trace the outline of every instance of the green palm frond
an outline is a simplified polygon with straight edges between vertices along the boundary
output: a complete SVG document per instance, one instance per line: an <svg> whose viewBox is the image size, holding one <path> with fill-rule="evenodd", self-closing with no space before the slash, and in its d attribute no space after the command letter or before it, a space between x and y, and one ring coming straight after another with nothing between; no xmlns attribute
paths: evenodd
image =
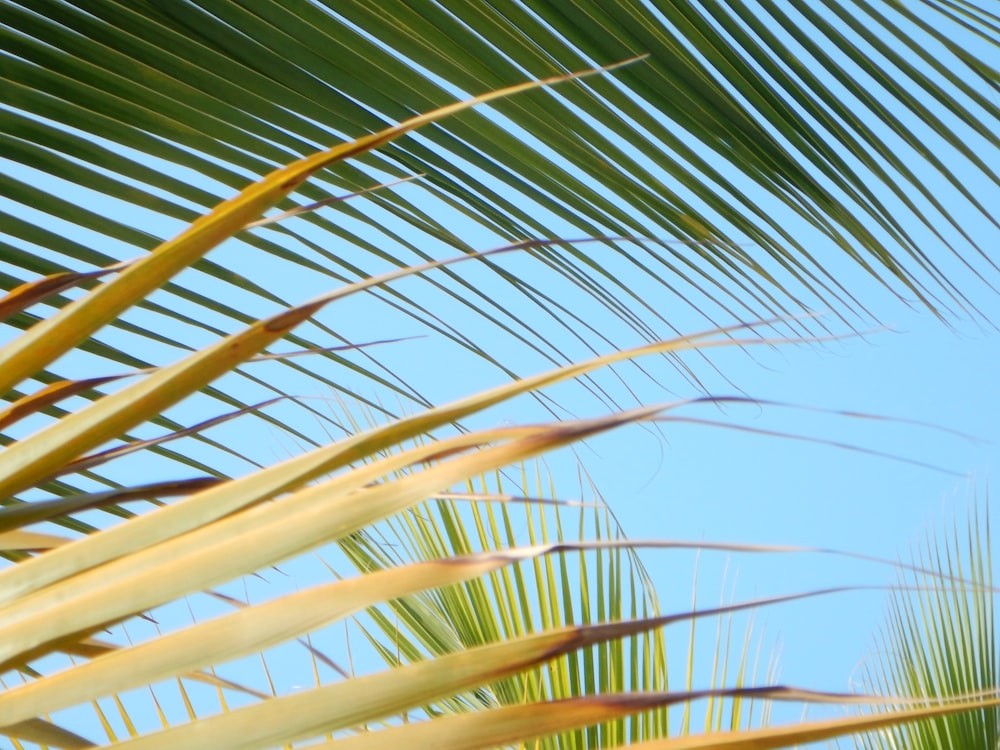
<svg viewBox="0 0 1000 750"><path fill-rule="evenodd" d="M392 602L390 612L371 611L374 627L366 630L390 665L435 656L578 623L596 623L650 617L660 612L651 583L634 550L598 549L591 552L568 552L535 560L531 566L504 569L459 586L428 592ZM381 533L347 538L340 543L351 561L364 572L392 565L477 552L495 552L514 546L556 545L576 539L624 539L605 508L551 505L551 479L523 467L515 476L482 477L468 484L468 499L456 499L453 493L389 519ZM490 707L552 701L581 694L606 695L628 691L666 691L668 684L666 646L661 632L643 633L626 641L602 644L492 685L472 697L472 704L461 702L430 710L434 715L471 706ZM609 747L640 739L667 735L667 713L651 712L644 715L550 738L538 747ZM511 485L529 497L500 501Z"/></svg>
<svg viewBox="0 0 1000 750"><path fill-rule="evenodd" d="M5 152L10 160L173 220L190 220L245 181L320 146L369 133L469 94L642 55L649 57L609 78L496 104L493 112L470 113L327 175L302 192L307 201L320 201L397 178L423 174L414 198L386 189L369 199L400 224L374 223L349 202L311 216L309 231L280 225L241 238L249 247L338 282L365 272L375 258L400 265L438 241L459 250L483 249L462 236L491 237L496 244L540 237L637 236L676 244L638 248L622 243L534 259L539 271L549 266L644 336L664 329L670 318L634 299L612 269L629 267L659 283L672 306L689 303L710 316L765 317L799 311L801 305L861 313L871 300L856 299L834 271L840 254L853 259L899 295L916 296L939 309L974 306L974 300L940 269L953 250L989 285L996 271L985 252L996 230L995 217L970 180L999 184L990 157L999 147L990 15L982 8L828 1L659 3L459 3L417 9L407 2L269 2L126 3L103 0L80 7L50 0L5 4ZM34 188L15 176L3 182L7 197L113 239L116 246L149 250L157 241L148 231ZM117 258L75 245L64 230L45 232L10 216L10 234L74 259L103 266ZM556 339L525 330L490 299L455 275L443 289L554 355ZM236 285L263 303L278 297L230 268L207 262L198 267L218 283ZM541 290L490 265L522 306L547 308ZM458 233L435 219L429 207L444 204L476 228ZM200 294L191 302L237 319L246 312ZM797 216L804 229L792 232L772 217L778 207ZM4 255L27 274L31 256L13 246ZM917 227L937 238L933 252L916 238ZM213 189L185 179L192 171L217 182ZM420 316L419 303L397 296L394 301ZM330 249L332 243L358 248L348 257ZM941 45L952 60L926 52L930 44ZM940 179L955 199L929 187ZM984 229L970 229L966 209ZM145 158L174 167L154 170Z"/></svg>
<svg viewBox="0 0 1000 750"><path fill-rule="evenodd" d="M893 597L874 655L863 671L863 690L906 697L945 697L996 690L1000 665L996 651L994 614L996 591L993 586L989 512L985 504L981 513L977 504L964 531L957 523L940 533L929 532L922 545L912 552L912 564L928 573L913 572L901 578L900 585L905 588ZM889 729L864 738L861 748L914 748L953 747L994 749L1000 739L1000 711L987 709Z"/></svg>

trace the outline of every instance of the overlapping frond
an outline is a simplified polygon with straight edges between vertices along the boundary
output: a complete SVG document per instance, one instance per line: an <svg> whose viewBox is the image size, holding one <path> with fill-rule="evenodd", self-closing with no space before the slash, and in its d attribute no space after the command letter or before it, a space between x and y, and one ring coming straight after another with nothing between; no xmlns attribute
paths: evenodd
<svg viewBox="0 0 1000 750"><path fill-rule="evenodd" d="M596 373L646 355L665 355L696 384L698 370L682 358L716 346L769 344L766 334L740 322L828 305L851 323L870 303L840 280L839 261L858 263L894 294L916 298L936 311L969 309L997 271L984 249L997 235L995 217L970 174L991 194L1000 184L987 156L998 151L994 17L974 3L756 2L439 3L293 2L0 0L1 155L0 283L12 293L1 301L0 393L5 402L0 460L0 589L0 732L14 743L92 747L59 712L91 704L109 743L137 747L259 748L305 740L481 747L553 734L553 746L770 747L995 705L996 697L968 694L942 705L744 685L667 693L657 628L813 594L658 615L636 564L606 519L594 518L593 537L572 549L528 506L528 547L514 545L507 506L454 511L454 492L471 480L623 425L655 419L671 405L624 407ZM398 667L297 692L248 688L215 668L299 640L361 611L396 614L410 630L395 630ZM358 342L401 338L425 330L509 377L509 382L458 400L431 399ZM706 735L664 739L666 707L699 699L864 702L891 712L795 726L729 733L712 711ZM338 542L363 574L236 607L226 585ZM492 407L576 378L610 409L603 416L468 430L462 423ZM256 416L297 447L276 463L231 447L215 430ZM203 591L230 605L226 613L131 643L128 633ZM298 394L329 386L390 418L366 430L342 424ZM136 728L120 695L148 685L162 729ZM410 553L392 561L371 543L371 529L396 528ZM175 683L187 720L171 719L156 695L163 682ZM127 464L137 453L187 476L160 480ZM219 712L206 712L189 698L195 687L218 690ZM376 333L364 325L384 313L413 327ZM376 615L372 639L386 657L392 624ZM128 737L119 737L101 700L109 696ZM401 417L381 405L387 395L410 400ZM265 354L279 344L314 359ZM499 340L529 355L511 363ZM336 434L321 440L303 417ZM495 607L494 622L472 619ZM132 517L137 500L154 506Z"/></svg>

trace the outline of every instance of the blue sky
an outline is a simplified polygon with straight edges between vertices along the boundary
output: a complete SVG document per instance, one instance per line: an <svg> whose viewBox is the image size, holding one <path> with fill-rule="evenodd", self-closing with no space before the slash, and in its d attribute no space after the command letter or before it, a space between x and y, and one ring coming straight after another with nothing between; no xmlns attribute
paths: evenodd
<svg viewBox="0 0 1000 750"><path fill-rule="evenodd" d="M925 529L963 515L975 496L984 504L1000 457L1000 395L995 386L1000 367L997 332L968 320L949 319L953 330L925 310L910 310L824 246L816 248L848 287L861 289L884 330L871 320L853 320L861 334L852 334L829 314L823 320L848 337L837 341L752 348L753 358L738 351L715 350L711 357L726 379L698 364L710 393L783 402L791 407L695 405L676 412L693 418L738 423L751 429L786 432L859 447L861 451L704 425L667 422L659 434L634 426L548 459L560 497L578 495L575 461L578 456L631 537L810 545L894 558L918 540ZM780 643L782 682L838 691L858 687L852 680L882 618L885 593L844 594L761 611L755 620L767 643ZM699 601L764 596L844 584L890 584L895 578L893 569L835 557L704 554L699 558ZM379 348L377 356L438 403L503 381L503 375L432 336ZM329 289L330 279L289 274L270 265L263 254L236 242L216 250L211 259L266 282L292 303ZM424 334L417 323L357 299L334 307L321 319L354 341ZM686 552L643 552L666 609L687 607L690 601L695 556ZM461 317L467 333L488 342L491 353L516 359L518 372L528 374L546 366L454 304L435 297L436 310ZM278 459L296 447L274 429L241 426L212 432L262 462ZM668 367L656 365L666 387L655 386L628 367L619 368L645 404L699 395ZM670 322L686 334L706 327L706 323L637 278L633 288L669 309ZM526 400L491 411L477 423L517 422L545 417L534 401ZM580 416L601 413L607 408L570 387L555 390L561 403ZM938 239L925 232L919 236L947 273L967 280L967 271L943 253ZM60 231L128 257L127 248L68 225ZM541 280L553 280L536 265L511 255L497 262ZM986 205L1000 205L1000 191L970 174L970 187ZM1000 322L1000 299L983 291L975 296L984 318ZM204 417L205 401L196 401L171 413L186 424ZM330 395L313 383L287 381L286 389L318 399ZM63 196L96 205L97 197L50 179ZM457 224L465 239L479 247L492 247L496 239ZM590 314L586 299L571 288L561 288L567 305ZM130 465L136 478L148 479L167 469L145 463ZM350 380L363 396L393 401L359 378ZM462 271L480 285L496 285L496 280L468 264ZM884 421L809 411L809 407L890 417ZM183 277L193 288L219 289L212 281L193 273ZM166 238L179 227L166 222L144 227ZM419 297L425 293L419 281L409 280L398 287ZM538 331L564 337L554 325L532 320ZM248 468L219 455L225 469L240 474ZM517 305L516 300L498 287L492 292L502 304ZM304 429L321 439L324 425L306 424ZM260 364L259 371L275 377L286 371ZM567 351L584 357L584 347L567 341ZM178 355L150 347L150 359ZM396 188L419 196L420 182ZM616 341L638 344L620 327ZM992 237L989 225L976 225L978 236ZM956 430L978 440L968 440L945 431ZM141 211L128 219L142 226ZM927 423L925 428L891 418ZM105 211L122 210L104 200ZM138 354L148 345L132 341ZM944 186L944 199L956 202Z"/></svg>

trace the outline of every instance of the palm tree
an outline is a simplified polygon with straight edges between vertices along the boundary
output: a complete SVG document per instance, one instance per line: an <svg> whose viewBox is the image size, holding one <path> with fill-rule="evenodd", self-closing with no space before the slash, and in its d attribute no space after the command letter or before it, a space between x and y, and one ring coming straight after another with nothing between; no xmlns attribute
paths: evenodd
<svg viewBox="0 0 1000 750"><path fill-rule="evenodd" d="M669 740L664 707L705 694L667 691L660 625L747 607L750 603L664 616L610 518L567 506L501 470L623 424L656 420L666 407L631 404L633 379L685 378L697 386L715 346L750 346L824 330L802 311L828 307L846 329L868 320L871 300L844 281L843 262L859 265L895 297L914 298L940 315L970 314L996 270L983 248L996 236L996 220L969 182L969 173L996 186L997 74L988 57L1000 39L996 15L970 2L887 4L826 2L576 3L152 2L3 0L3 139L11 169L4 178L4 311L11 335L0 355L4 397L0 529L10 567L0 572L0 662L26 683L0 694L0 730L17 743L87 747L59 711L171 680L192 720L129 740L136 747L264 747L299 741L487 747L552 735L553 746L600 746L647 741L649 747L781 746L996 703L988 698L790 727L751 729ZM357 632L397 668L269 697L212 668L298 639L361 611ZM251 606L225 585L314 550L364 572ZM488 409L526 394L557 418L567 405L540 390L572 378L609 416L500 427ZM170 604L200 592L231 610L130 646L125 638ZM449 345L446 356L408 368L386 347L358 346L415 322ZM456 401L437 393L433 374L455 364L498 369L510 382ZM745 669L708 696L733 699L730 730L746 726L746 699L828 699L802 691L747 687ZM274 464L222 428L249 423L269 429L293 456ZM295 395L330 388L371 411L367 428ZM969 273L952 279L919 238L927 233ZM510 493L551 503L514 523ZM209 686L225 709L208 717L189 696ZM306 640L316 673L342 667ZM559 528L576 511L587 536ZM468 499L509 503L482 512ZM643 367L610 368L644 355ZM113 724L94 703L111 741ZM279 356L253 360L273 344Z"/></svg>

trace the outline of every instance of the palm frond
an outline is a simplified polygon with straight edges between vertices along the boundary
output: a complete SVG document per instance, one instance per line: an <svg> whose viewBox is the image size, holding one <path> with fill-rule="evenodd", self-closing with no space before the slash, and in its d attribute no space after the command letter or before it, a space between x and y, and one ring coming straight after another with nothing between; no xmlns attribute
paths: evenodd
<svg viewBox="0 0 1000 750"><path fill-rule="evenodd" d="M955 700L902 702L745 684L745 655L729 687L667 692L659 628L817 595L809 592L660 615L637 562L606 516L582 514L575 549L558 507L525 504L529 547L514 546L512 506L455 506L457 489L501 491L492 478L543 454L625 425L655 420L673 404L624 408L637 394L599 373L643 356L662 357L698 387L697 357L713 347L771 345L766 328L804 331L801 309L829 305L851 325L867 314L868 298L841 281L837 261L856 263L894 295L918 300L939 314L971 310L997 270L983 249L999 228L984 195L996 191L995 17L972 2L928 2L916 9L854 1L647 3L466 3L429 5L307 2L0 0L0 76L6 93L0 112L3 283L0 391L5 402L1 465L0 678L0 730L14 745L90 746L64 712L89 706L108 743L143 748L194 746L257 748L302 741L405 742L476 748L554 734L553 746L644 743L649 747L772 747L995 706L998 700L958 687ZM373 308L436 334L466 360L486 363L511 381L457 400L433 398L367 351L333 347L388 337L366 329ZM280 691L270 675L271 653L364 610L376 618L371 640L388 658L387 631L402 655L394 669L324 680L322 649L306 640L314 688ZM364 572L250 604L224 587L337 543ZM727 731L717 707L753 700L860 703L889 711L799 726ZM557 409L542 390L576 380L607 407L601 416L519 426L471 427L463 423L524 395ZM277 464L231 447L215 432L247 418L281 429L297 450ZM355 430L294 395L299 387L335 389L389 418L384 424ZM708 699L705 735L665 738L665 707ZM137 482L126 466L136 454L197 476ZM224 614L180 626L175 611L205 592ZM267 688L246 687L224 667L259 654ZM140 726L128 707L129 691L149 685L157 726ZM391 561L371 542L373 530L394 529L408 554ZM279 345L314 353L310 365L266 349ZM175 686L181 719L159 702L166 683ZM401 417L378 403L388 393L407 401ZM515 344L526 360L509 362L497 340ZM198 691L213 691L219 711L206 710ZM154 506L138 513L119 504L142 498ZM342 319L322 313L337 302Z"/></svg>
<svg viewBox="0 0 1000 750"><path fill-rule="evenodd" d="M873 657L866 663L862 676L864 691L908 697L946 697L995 690L1000 668L996 653L994 613L996 592L992 582L992 562L988 505L975 506L963 531L957 522L941 533L929 531L923 543L912 552L913 564L928 572L912 572L899 580L903 590L893 596ZM887 729L864 738L860 745L865 748L934 747L995 748L1000 737L1000 713L995 707Z"/></svg>

